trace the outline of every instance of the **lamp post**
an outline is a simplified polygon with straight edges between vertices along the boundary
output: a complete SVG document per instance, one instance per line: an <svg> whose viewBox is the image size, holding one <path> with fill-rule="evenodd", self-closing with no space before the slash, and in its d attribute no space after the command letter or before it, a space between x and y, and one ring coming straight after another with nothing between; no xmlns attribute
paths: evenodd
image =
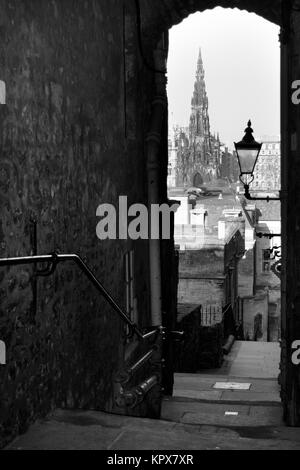
<svg viewBox="0 0 300 470"><path fill-rule="evenodd" d="M249 119L247 128L245 130L245 135L241 141L237 143L234 143L236 151L238 161L240 169L240 181L243 183L245 192L244 191L244 195L247 199L252 200L265 200L268 202L271 200L280 200L280 197L270 197L268 196L264 198L252 197L249 190L249 186L254 178L254 171L260 151L261 151L262 143L256 142L253 136L253 130L251 127L251 122Z"/></svg>

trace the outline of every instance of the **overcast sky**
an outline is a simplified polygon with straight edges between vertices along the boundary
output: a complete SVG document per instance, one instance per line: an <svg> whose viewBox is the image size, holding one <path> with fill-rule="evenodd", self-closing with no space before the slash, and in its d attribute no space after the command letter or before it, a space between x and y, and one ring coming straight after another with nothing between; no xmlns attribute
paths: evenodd
<svg viewBox="0 0 300 470"><path fill-rule="evenodd" d="M219 131L221 140L232 149L233 141L241 140L248 119L251 118L255 137L280 134L280 66L279 27L255 15L235 9L218 8L191 15L181 23L170 30L170 48L168 64L168 88L170 124L189 125L191 96L193 92L199 47L201 47L205 73L206 88L208 94L211 131Z"/></svg>

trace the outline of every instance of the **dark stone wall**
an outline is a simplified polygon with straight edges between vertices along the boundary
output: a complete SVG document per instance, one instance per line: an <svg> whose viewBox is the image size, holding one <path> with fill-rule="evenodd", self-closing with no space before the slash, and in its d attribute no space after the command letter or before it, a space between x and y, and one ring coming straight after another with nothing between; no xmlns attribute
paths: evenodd
<svg viewBox="0 0 300 470"><path fill-rule="evenodd" d="M123 254L133 247L136 251L136 294L141 326L149 326L147 242L101 241L96 238L96 209L100 203L117 203L119 195L128 195L128 202L146 202L146 168L143 142L149 114L148 95L142 93L142 83L152 84L141 67L137 47L135 15L131 10L131 3L126 10L121 0L100 1L0 0L0 79L6 83L7 97L6 104L0 105L0 257L6 257L48 253L55 251L79 253L119 303L124 306L124 290ZM60 265L51 277L34 279L32 266L0 269L0 337L7 345L7 366L0 366L0 447L18 433L24 431L30 422L57 406L83 408L112 409L112 376L123 360L123 326L117 316L74 265ZM37 227L37 244L34 235L34 220Z"/></svg>
<svg viewBox="0 0 300 470"><path fill-rule="evenodd" d="M176 343L175 358L175 371L187 373L188 372L194 373L202 369L206 369L217 368L221 366L223 359L224 327L222 322L209 326L205 326L201 324L201 305L197 306L184 304L179 306L178 311L176 328L184 332L184 337L183 341Z"/></svg>
<svg viewBox="0 0 300 470"><path fill-rule="evenodd" d="M281 347L281 374L280 378L281 394L284 406L284 416L288 424L300 427L300 372L299 365L292 364L293 342L300 339L300 244L299 229L300 207L300 192L299 188L300 174L299 148L300 144L300 104L293 103L292 96L295 91L292 87L293 82L300 79L299 45L300 41L300 20L298 8L292 9L292 2L287 2L284 11L284 28L282 38L282 130L282 177L281 186L283 190L282 211L282 264L281 279L282 283L281 300L281 334L282 338Z"/></svg>

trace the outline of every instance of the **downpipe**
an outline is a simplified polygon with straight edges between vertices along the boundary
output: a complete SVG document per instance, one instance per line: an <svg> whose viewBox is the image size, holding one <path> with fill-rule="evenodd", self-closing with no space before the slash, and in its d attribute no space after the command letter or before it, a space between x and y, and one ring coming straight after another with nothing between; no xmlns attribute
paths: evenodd
<svg viewBox="0 0 300 470"><path fill-rule="evenodd" d="M150 128L146 138L147 150L147 168L148 190L148 199L149 215L151 211L152 204L160 204L159 191L159 172L160 168L159 161L159 153L161 141L162 127L167 108L166 85L166 78L165 74L159 73L155 73L155 77L156 95L152 103L152 110ZM161 258L160 239L154 239L150 235L149 240L150 274L151 315L152 326L160 326L162 322L161 266ZM160 70L165 67L165 53L163 49L157 49L154 55L155 69ZM152 231L150 216L150 234Z"/></svg>

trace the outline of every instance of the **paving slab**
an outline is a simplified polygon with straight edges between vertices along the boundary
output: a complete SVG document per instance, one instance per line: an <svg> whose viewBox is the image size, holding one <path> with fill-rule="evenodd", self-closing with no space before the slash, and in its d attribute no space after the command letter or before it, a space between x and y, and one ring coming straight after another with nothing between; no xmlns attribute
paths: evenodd
<svg viewBox="0 0 300 470"><path fill-rule="evenodd" d="M251 386L251 383L245 382L238 382L225 381L221 382L216 382L213 386L214 389L235 390L249 390Z"/></svg>

